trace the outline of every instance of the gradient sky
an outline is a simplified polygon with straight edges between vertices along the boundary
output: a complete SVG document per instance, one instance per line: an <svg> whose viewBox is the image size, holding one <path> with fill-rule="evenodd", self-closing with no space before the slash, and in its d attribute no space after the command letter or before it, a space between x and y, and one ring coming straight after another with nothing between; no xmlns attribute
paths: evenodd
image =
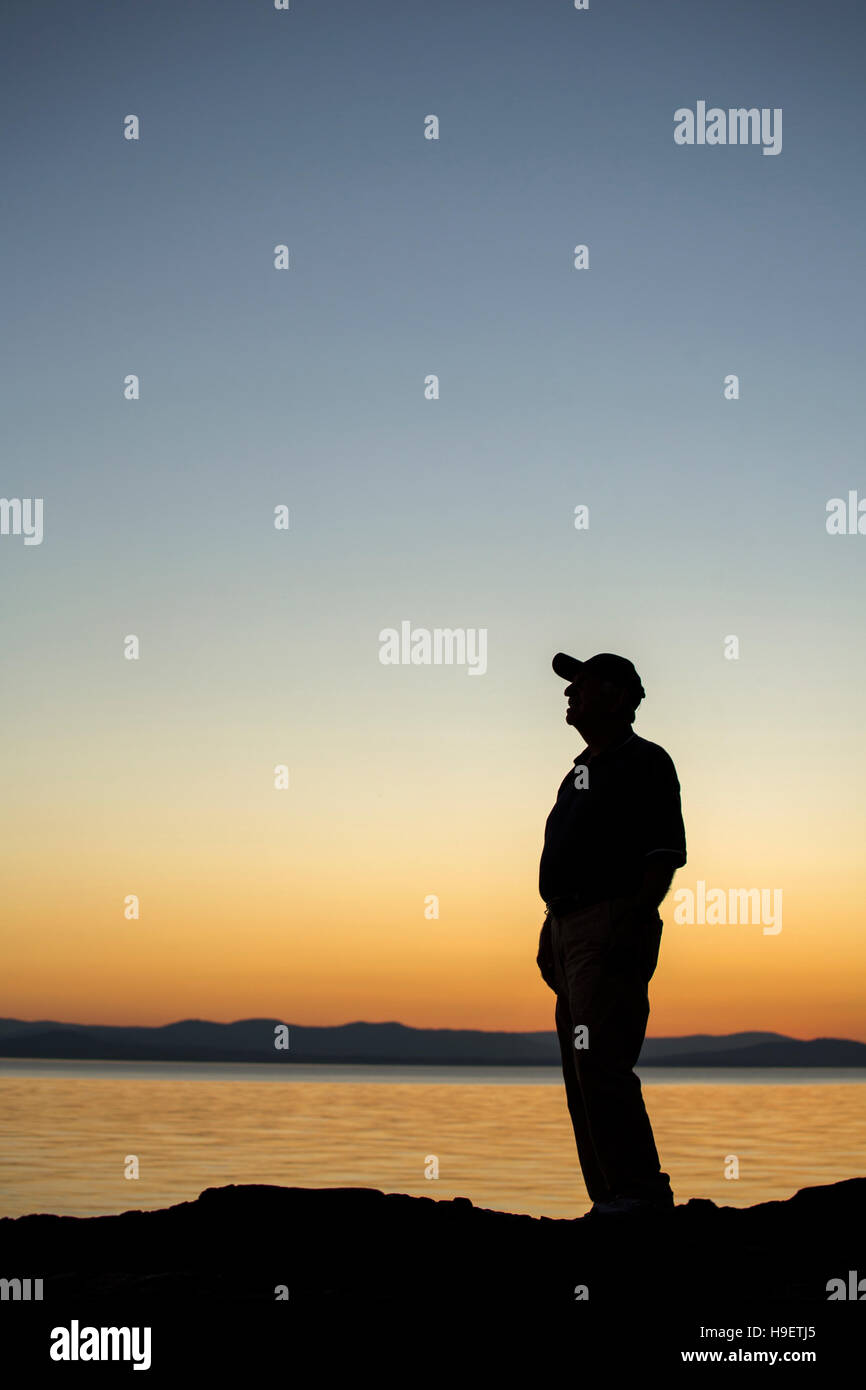
<svg viewBox="0 0 866 1390"><path fill-rule="evenodd" d="M671 752L681 780L689 859L674 885L783 888L784 928L676 926L669 901L649 1034L765 1029L864 1040L863 537L826 534L826 501L866 485L862 459L863 299L862 5L781 0L723 5L595 0L584 14L565 3L302 3L278 13L264 0L151 0L142 5L17 4L5 8L2 80L4 284L2 496L44 498L44 543L0 536L4 742L4 1015L112 1024L268 1016L307 1025L393 1019L421 1027L553 1028L553 999L534 966L542 913L536 877L545 816L581 742L565 723L553 652L618 651L634 660L648 692L635 729ZM673 111L697 104L783 108L783 149L675 146ZM407 619L416 626L488 629L488 670L380 665L378 633ZM140 894L141 921L123 920L126 894ZM576 243L590 245L590 270L571 268ZM123 660L125 634L140 636L141 660ZM141 400L123 400L126 374L140 375ZM740 375L740 400L723 399L725 374ZM273 530L276 504L290 506L290 531ZM289 791L273 790L275 764L289 765ZM291 270L272 268L278 243L290 246ZM129 112L141 119L140 141L122 138ZM424 919L426 894L440 895L440 920ZM427 374L439 374L441 399L423 399ZM590 505L589 531L572 527L578 503ZM723 658L726 635L740 637L740 660ZM428 113L441 120L439 141L423 139Z"/></svg>

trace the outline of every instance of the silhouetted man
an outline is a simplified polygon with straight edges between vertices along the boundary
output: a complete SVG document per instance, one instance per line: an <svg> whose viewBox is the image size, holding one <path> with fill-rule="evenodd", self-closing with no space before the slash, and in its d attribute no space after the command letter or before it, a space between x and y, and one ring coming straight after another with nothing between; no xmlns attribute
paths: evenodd
<svg viewBox="0 0 866 1390"><path fill-rule="evenodd" d="M587 743L562 783L546 824L538 887L547 907L536 959L544 979L557 996L555 1017L567 1097L580 1163L595 1216L672 1209L673 1197L668 1174L662 1171L635 1067L644 1040L649 1012L647 987L657 965L662 929L658 907L668 891L676 868L686 863L686 845L676 768L665 750L633 733L634 712L646 693L631 661L604 653L582 662L559 652L553 659L554 672L568 681L566 719Z"/></svg>

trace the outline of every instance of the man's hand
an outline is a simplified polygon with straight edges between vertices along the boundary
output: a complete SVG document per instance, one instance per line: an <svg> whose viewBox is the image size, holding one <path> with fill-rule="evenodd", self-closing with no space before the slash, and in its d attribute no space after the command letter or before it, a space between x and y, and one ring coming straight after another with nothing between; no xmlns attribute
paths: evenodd
<svg viewBox="0 0 866 1390"><path fill-rule="evenodd" d="M631 926L644 922L649 918L656 920L659 907L670 887L676 869L667 856L659 854L648 857L642 882L638 890L633 894L613 899L611 905L617 937L621 929L628 931Z"/></svg>
<svg viewBox="0 0 866 1390"><path fill-rule="evenodd" d="M643 880L637 892L629 898L621 900L630 904L635 911L656 911L665 897L671 885L675 871L675 867L667 855L659 853L647 857Z"/></svg>
<svg viewBox="0 0 866 1390"><path fill-rule="evenodd" d="M537 958L537 963L544 982L556 993L556 982L551 940L551 929L550 918L546 915L540 934Z"/></svg>

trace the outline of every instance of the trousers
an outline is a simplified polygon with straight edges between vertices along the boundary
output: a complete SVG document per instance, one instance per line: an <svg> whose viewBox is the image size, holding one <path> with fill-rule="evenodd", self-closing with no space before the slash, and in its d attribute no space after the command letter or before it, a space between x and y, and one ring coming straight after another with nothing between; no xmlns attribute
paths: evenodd
<svg viewBox="0 0 866 1390"><path fill-rule="evenodd" d="M541 934L537 962L546 983L556 992L555 1022L560 1048L567 1103L586 1189L592 1202L606 1202L621 1194L660 1200L672 1195L669 1176L662 1169L635 1067L644 1041L649 1013L648 985L657 965L663 924L657 910L639 911L615 898L560 915L549 909Z"/></svg>

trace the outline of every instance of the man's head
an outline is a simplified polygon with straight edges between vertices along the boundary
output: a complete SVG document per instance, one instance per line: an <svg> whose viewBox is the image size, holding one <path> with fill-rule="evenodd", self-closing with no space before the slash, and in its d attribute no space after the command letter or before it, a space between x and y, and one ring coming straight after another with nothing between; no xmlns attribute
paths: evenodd
<svg viewBox="0 0 866 1390"><path fill-rule="evenodd" d="M645 694L640 678L631 662L622 657L607 653L599 654L582 662L563 653L558 653L551 662L555 673L569 682L564 693L568 703L566 721L574 726L585 738L620 725L633 723L636 710Z"/></svg>

